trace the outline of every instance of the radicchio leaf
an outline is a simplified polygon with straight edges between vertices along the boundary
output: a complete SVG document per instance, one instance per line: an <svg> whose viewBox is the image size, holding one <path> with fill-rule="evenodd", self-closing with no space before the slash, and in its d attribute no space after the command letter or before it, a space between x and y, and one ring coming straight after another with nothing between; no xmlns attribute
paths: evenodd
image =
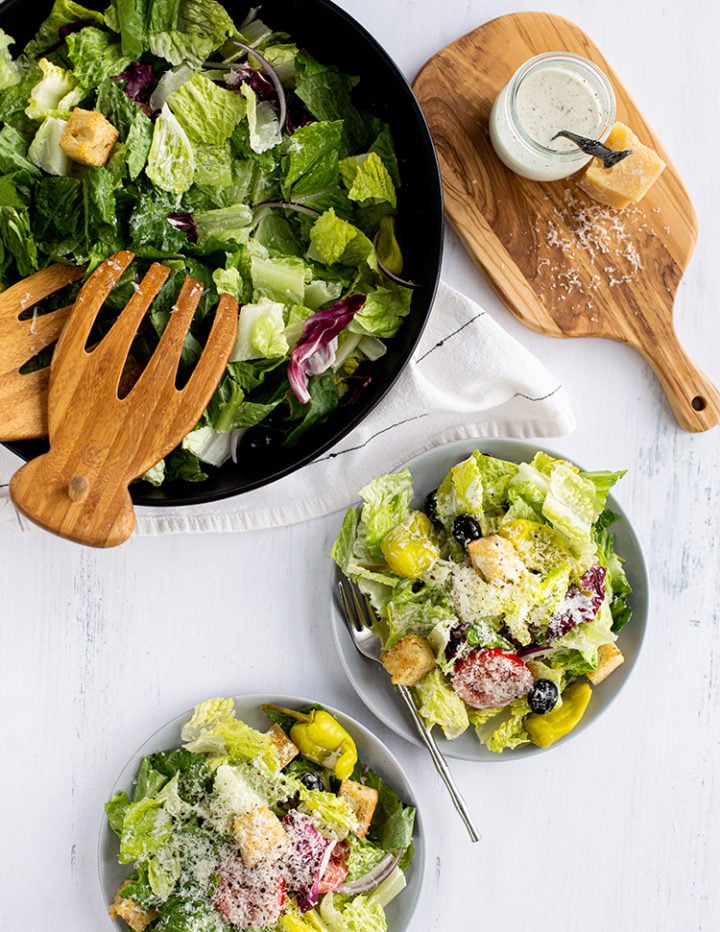
<svg viewBox="0 0 720 932"><path fill-rule="evenodd" d="M168 222L177 230L186 233L189 241L196 242L198 237L197 226L192 214L181 212L173 212L168 215Z"/></svg>
<svg viewBox="0 0 720 932"><path fill-rule="evenodd" d="M295 810L291 810L284 816L282 821L289 840L292 851L286 859L287 882L289 887L296 891L299 909L303 912L313 908L318 902L320 881L326 869L336 843L335 839L327 839L317 830L308 816Z"/></svg>
<svg viewBox="0 0 720 932"><path fill-rule="evenodd" d="M580 586L573 583L569 587L560 608L553 614L548 624L548 638L555 639L561 637L567 633L579 623L593 621L605 596L605 582L606 568L596 564L591 566L579 580Z"/></svg>
<svg viewBox="0 0 720 932"><path fill-rule="evenodd" d="M154 87L154 75L152 65L137 62L133 62L116 77L126 82L124 90L126 95L134 102L140 105L148 104Z"/></svg>
<svg viewBox="0 0 720 932"><path fill-rule="evenodd" d="M329 308L317 312L305 321L301 336L291 354L287 369L288 381L293 392L301 403L309 402L308 378L324 371L331 366L335 358L338 335L348 324L365 303L366 296L361 294L351 294L346 298L333 303Z"/></svg>
<svg viewBox="0 0 720 932"><path fill-rule="evenodd" d="M277 99L277 93L272 81L260 71L246 64L240 64L234 66L230 72L225 76L225 82L228 88L235 90L243 83L249 84L259 100Z"/></svg>

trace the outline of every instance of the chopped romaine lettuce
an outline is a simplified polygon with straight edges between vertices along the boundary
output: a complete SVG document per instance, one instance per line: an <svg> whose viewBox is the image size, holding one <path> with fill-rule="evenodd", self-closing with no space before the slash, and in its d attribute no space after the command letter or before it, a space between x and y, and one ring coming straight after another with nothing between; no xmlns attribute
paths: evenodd
<svg viewBox="0 0 720 932"><path fill-rule="evenodd" d="M20 73L16 64L9 50L9 46L14 44L14 39L0 28L0 91L5 90L16 85L20 82Z"/></svg>
<svg viewBox="0 0 720 932"><path fill-rule="evenodd" d="M418 710L428 726L439 725L448 739L455 739L472 725L479 740L494 754L534 741L525 724L528 715L537 713L530 698L536 682L547 679L559 705L562 692L572 679L599 669L602 646L611 645L630 616L630 584L608 529L617 517L605 508L608 492L623 472L583 472L570 462L539 452L528 462L510 462L475 451L447 471L434 491L414 490L410 470L378 477L361 490L362 505L347 512L330 554L342 572L359 585L376 611L373 628L384 650L391 650L408 634L425 639L435 656L436 666L412 687ZM422 491L435 558L415 579L404 578L386 539L411 511L414 494ZM523 684L503 694L491 671L496 663L505 663L502 683Z"/></svg>
<svg viewBox="0 0 720 932"><path fill-rule="evenodd" d="M185 274L203 283L205 290L183 349L180 379L186 378L208 332L207 319L223 291L247 307L269 300L282 308L252 328L252 349L231 362L195 432L141 480L152 483L205 480L201 461L215 466L228 462L231 431L254 426L272 414L272 430L290 448L366 384L364 370L387 351L383 341L393 337L410 311L411 290L389 284L377 264L374 239L382 250L387 269L402 270L402 252L393 231L400 179L390 129L384 122L357 109L353 102L356 78L314 60L284 33L273 30L251 10L240 31L226 6L216 0L110 0L105 10L92 10L72 0L57 0L21 56L11 56L12 36L0 33L0 288L56 260L86 264L89 271L119 248L133 250L136 262L104 305L102 327L111 323L152 261L164 261L172 272L133 348L139 370L153 351ZM119 135L107 164L89 166L70 161L59 144L66 122L75 107L103 114Z"/></svg>
<svg viewBox="0 0 720 932"><path fill-rule="evenodd" d="M185 131L166 103L155 121L151 145L147 158L146 173L149 179L161 190L176 194L182 194L192 186L195 167L195 158L193 148Z"/></svg>

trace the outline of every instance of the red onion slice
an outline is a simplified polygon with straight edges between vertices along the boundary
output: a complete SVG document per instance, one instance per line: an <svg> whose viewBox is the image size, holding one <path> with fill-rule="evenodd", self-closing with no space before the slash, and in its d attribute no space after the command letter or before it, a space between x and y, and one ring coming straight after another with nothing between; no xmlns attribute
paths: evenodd
<svg viewBox="0 0 720 932"><path fill-rule="evenodd" d="M399 862L404 850L400 848L397 853L390 852L368 873L357 879L340 885L334 892L343 895L354 895L366 892L376 887L391 874Z"/></svg>

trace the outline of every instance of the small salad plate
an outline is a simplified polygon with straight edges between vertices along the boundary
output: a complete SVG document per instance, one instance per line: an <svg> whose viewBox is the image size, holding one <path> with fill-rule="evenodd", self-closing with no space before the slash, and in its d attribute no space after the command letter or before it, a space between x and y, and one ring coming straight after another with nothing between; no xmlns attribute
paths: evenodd
<svg viewBox="0 0 720 932"><path fill-rule="evenodd" d="M404 804L414 806L416 795L402 767L386 746L366 727L345 714L321 702L322 707L350 734L355 743L359 760L374 770L383 781L397 793ZM425 867L425 848L421 817L416 810L413 835L413 857L405 872L406 885L385 908L389 932L404 932L408 929L418 901ZM182 743L181 732L193 713L192 709L184 712L154 733L131 757L108 794L108 801L124 790L131 798L141 762L146 755L180 747ZM100 883L103 900L109 908L122 882L132 873L132 865L118 863L119 839L109 826L107 817L103 815L100 829L98 850ZM265 732L272 722L260 707L266 703L290 709L297 709L318 704L317 700L279 694L250 694L233 697L236 718L255 729ZM107 926L126 932L128 927L122 920L108 917Z"/></svg>
<svg viewBox="0 0 720 932"><path fill-rule="evenodd" d="M648 577L641 546L627 516L616 500L609 494L606 507L617 515L619 519L609 527L632 589L627 601L632 611L632 618L619 634L617 643L625 660L606 680L593 688L592 699L583 717L564 742L588 729L614 700L630 676L639 654L648 618ZM366 706L388 727L409 741L419 744L415 726L382 666L367 659L356 650L348 633L336 596L339 571L335 566L332 573L330 619L339 659L353 687ZM411 507L421 509L426 495L434 490L452 467L468 457L475 450L512 462L529 462L540 449L559 460L567 457L546 448L543 444L501 439L477 439L457 441L422 453L405 464L412 474L414 495ZM545 749L529 743L499 753L488 750L477 738L473 728L469 728L454 740L445 739L439 727L433 731L440 749L446 757L479 761L504 761L515 760L542 753Z"/></svg>

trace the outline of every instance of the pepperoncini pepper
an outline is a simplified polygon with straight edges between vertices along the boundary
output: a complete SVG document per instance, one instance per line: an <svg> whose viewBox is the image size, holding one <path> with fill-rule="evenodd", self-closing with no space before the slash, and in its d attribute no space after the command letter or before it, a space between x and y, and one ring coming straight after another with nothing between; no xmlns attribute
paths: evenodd
<svg viewBox="0 0 720 932"><path fill-rule="evenodd" d="M290 738L298 748L302 756L311 761L333 771L336 778L341 780L350 777L358 758L356 747L352 738L334 717L323 709L313 709L306 713L275 706L268 706L298 720L290 729Z"/></svg>
<svg viewBox="0 0 720 932"><path fill-rule="evenodd" d="M524 724L525 730L532 743L540 747L546 748L569 733L578 723L582 717L590 700L592 692L591 687L586 683L579 680L568 685L562 694L562 704L545 714L538 714L534 713L526 717Z"/></svg>

